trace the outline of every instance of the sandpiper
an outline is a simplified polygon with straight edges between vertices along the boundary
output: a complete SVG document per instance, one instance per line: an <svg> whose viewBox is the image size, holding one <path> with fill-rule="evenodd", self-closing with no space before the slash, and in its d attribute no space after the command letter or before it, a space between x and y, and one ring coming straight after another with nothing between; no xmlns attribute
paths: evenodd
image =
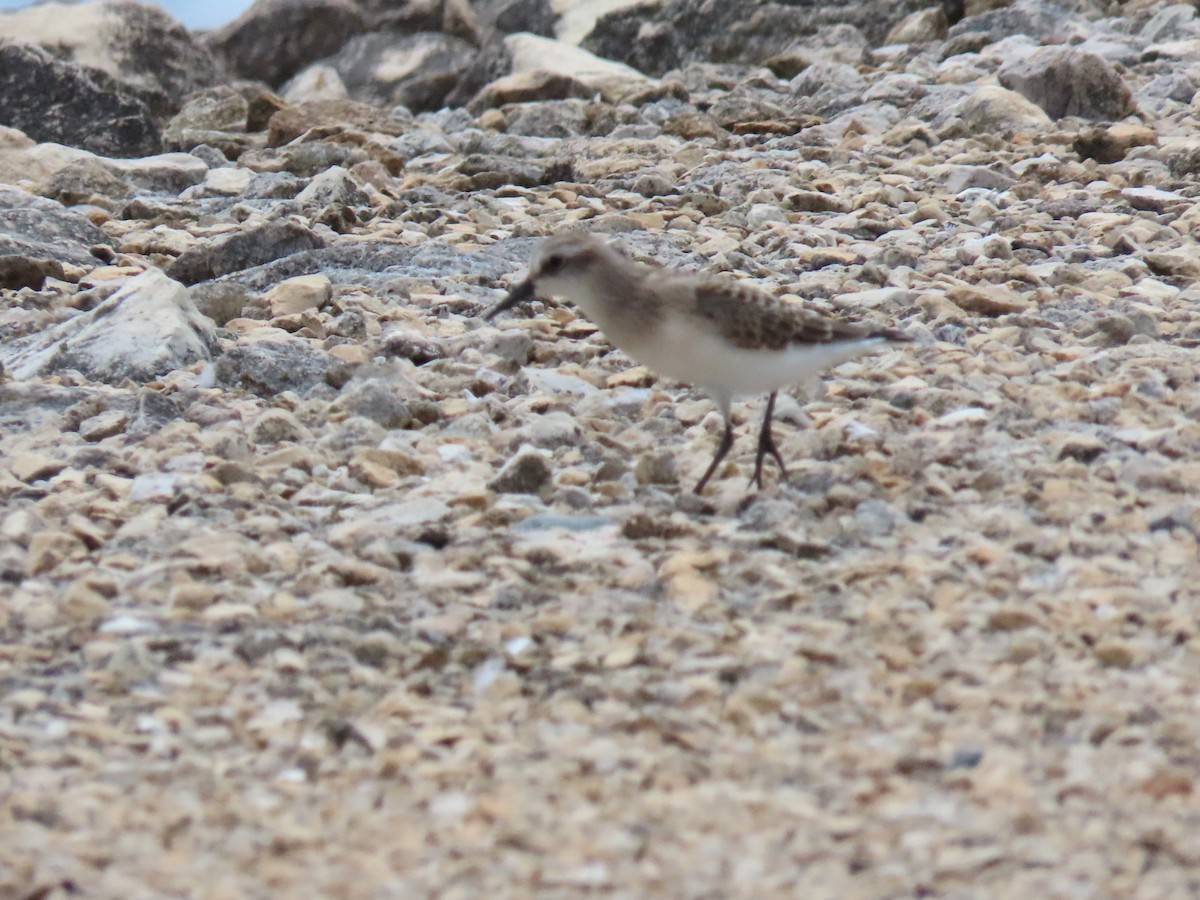
<svg viewBox="0 0 1200 900"><path fill-rule="evenodd" d="M778 389L799 382L885 343L911 340L893 329L874 329L841 321L770 294L751 285L709 275L636 262L595 236L581 232L567 232L547 238L535 250L527 276L483 316L487 320L523 301L551 297L565 298L584 312L616 347L638 362L670 378L701 387L718 403L726 425L714 458L694 489L700 494L734 443L730 404L735 397L766 393L770 394L759 437L753 481L761 490L763 459L769 452L786 478L786 467L772 437L771 424Z"/></svg>

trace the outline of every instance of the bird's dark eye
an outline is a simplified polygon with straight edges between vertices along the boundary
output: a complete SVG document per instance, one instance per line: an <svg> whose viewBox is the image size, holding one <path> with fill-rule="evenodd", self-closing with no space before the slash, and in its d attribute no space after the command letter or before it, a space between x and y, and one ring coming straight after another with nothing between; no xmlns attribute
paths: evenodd
<svg viewBox="0 0 1200 900"><path fill-rule="evenodd" d="M543 264L543 272L547 274L553 274L561 270L565 262L565 258L560 254L553 254L547 258Z"/></svg>

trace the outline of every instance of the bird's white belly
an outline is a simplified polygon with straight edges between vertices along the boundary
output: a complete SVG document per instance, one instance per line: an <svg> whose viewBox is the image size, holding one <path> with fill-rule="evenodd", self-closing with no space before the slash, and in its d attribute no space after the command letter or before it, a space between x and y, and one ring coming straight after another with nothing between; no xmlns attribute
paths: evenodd
<svg viewBox="0 0 1200 900"><path fill-rule="evenodd" d="M794 345L783 350L754 350L739 348L727 342L695 320L671 317L645 335L625 336L617 345L636 361L665 376L701 387L718 396L734 397L767 393L785 386L809 380L829 368L856 357L882 342L882 337L826 344Z"/></svg>

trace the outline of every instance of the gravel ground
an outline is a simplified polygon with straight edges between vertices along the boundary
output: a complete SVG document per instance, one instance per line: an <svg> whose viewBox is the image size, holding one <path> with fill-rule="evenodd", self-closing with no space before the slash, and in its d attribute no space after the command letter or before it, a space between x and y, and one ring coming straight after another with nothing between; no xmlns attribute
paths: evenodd
<svg viewBox="0 0 1200 900"><path fill-rule="evenodd" d="M67 255L43 285L0 292L0 328L10 347L84 314L149 266L164 268L210 318L187 363L151 379L88 374L85 363L23 374L13 353L0 392L0 895L8 897L441 897L594 895L688 897L1190 897L1200 892L1200 667L1197 662L1200 394L1194 355L1200 328L1199 120L1170 84L1200 67L1200 40L1186 35L1119 68L1137 110L1112 128L1075 111L1052 118L995 78L1021 41L1010 37L948 54L954 35L920 51L874 51L849 108L818 107L821 88L708 66L686 68L664 95L632 102L553 100L409 117L391 135L369 128L216 161L187 186L116 200L92 183L75 207L113 247L106 265ZM570 309L543 303L487 326L477 316L520 271L536 238L573 226L615 236L638 258L727 272L841 315L905 329L915 341L856 361L779 399L776 434L791 477L748 490L760 400L739 405L739 443L702 499L690 493L720 437L721 415L704 396L634 366ZM220 242L245 232L288 243L279 260ZM1078 38L1133 43L1137 25L1118 18ZM581 116L611 116L609 132L571 135ZM829 64L825 82L842 91L847 73ZM327 160L353 144L337 173ZM11 154L43 152L10 139Z"/></svg>

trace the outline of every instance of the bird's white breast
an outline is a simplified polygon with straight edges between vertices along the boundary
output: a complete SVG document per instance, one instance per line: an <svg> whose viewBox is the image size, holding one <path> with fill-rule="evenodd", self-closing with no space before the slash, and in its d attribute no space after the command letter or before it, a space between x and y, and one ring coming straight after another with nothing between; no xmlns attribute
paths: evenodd
<svg viewBox="0 0 1200 900"><path fill-rule="evenodd" d="M702 320L685 316L668 316L659 326L625 341L613 340L619 347L638 362L668 377L702 387L718 396L733 397L766 393L811 379L827 369L854 358L882 342L881 337L824 344L794 345L782 350L757 350L740 348L726 341Z"/></svg>

